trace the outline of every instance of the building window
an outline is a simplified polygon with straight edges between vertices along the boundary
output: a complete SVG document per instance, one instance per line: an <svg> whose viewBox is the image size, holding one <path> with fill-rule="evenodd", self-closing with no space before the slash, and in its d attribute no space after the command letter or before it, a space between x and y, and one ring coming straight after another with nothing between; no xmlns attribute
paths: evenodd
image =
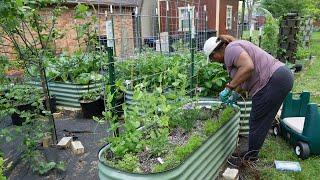
<svg viewBox="0 0 320 180"><path fill-rule="evenodd" d="M179 31L189 31L189 22L188 7L178 7L179 17ZM190 14L191 24L191 28L194 29L194 8L195 8L194 6L190 6Z"/></svg>
<svg viewBox="0 0 320 180"><path fill-rule="evenodd" d="M226 16L226 29L228 30L232 29L232 18L233 20L232 15L232 6L227 5Z"/></svg>

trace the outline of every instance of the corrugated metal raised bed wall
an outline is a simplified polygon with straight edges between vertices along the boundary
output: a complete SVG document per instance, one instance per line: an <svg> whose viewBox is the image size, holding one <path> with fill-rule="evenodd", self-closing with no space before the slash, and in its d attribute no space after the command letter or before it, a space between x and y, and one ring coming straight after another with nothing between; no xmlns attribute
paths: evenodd
<svg viewBox="0 0 320 180"><path fill-rule="evenodd" d="M237 104L240 108L240 114L241 112L240 119L240 125L239 134L242 135L249 135L249 122L250 114L252 106L252 101L250 100L246 100L248 101L241 101L237 102Z"/></svg>
<svg viewBox="0 0 320 180"><path fill-rule="evenodd" d="M84 85L68 83L56 82L50 82L49 81L48 86L50 93L50 95L54 95L56 98L57 102L56 102L58 106L60 106L70 108L81 108L80 104L79 99L80 98L82 93L86 93L88 90L88 85ZM102 87L102 83L97 83L89 85L89 90L94 90ZM40 82L30 82L27 84L39 86L40 88Z"/></svg>
<svg viewBox="0 0 320 180"><path fill-rule="evenodd" d="M135 180L148 180L179 179L183 180L188 179L215 179L219 174L220 169L226 161L228 157L233 151L235 149L239 130L239 126L240 112L238 112L230 121L223 126L213 135L209 138L195 151L185 160L182 164L175 168L164 172L147 174L141 174L125 172L111 167L105 164L104 152L111 147L108 145L102 148L99 152L99 162L98 166L99 170L99 178L103 180L107 179L116 180L121 180L119 179L128 180L126 179Z"/></svg>

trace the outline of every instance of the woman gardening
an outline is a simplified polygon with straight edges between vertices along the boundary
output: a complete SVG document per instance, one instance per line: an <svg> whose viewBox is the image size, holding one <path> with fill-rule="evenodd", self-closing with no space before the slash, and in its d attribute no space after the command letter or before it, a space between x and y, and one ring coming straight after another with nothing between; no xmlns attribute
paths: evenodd
<svg viewBox="0 0 320 180"><path fill-rule="evenodd" d="M212 37L207 40L204 45L204 52L208 58L208 61L215 62L224 63L229 74L232 79L226 86L224 90L219 95L220 100L224 103L229 104L235 103L239 97L238 90L246 90L252 98L252 109L250 114L249 123L250 128L249 133L249 140L248 150L235 154L229 158L228 163L233 166L238 167L242 165L243 160L250 161L254 161L258 159L259 151L263 144L269 129L276 114L285 98L292 88L294 79L291 71L281 62L257 46L248 41L242 40L237 40L233 37L229 35L221 35L218 37Z"/></svg>

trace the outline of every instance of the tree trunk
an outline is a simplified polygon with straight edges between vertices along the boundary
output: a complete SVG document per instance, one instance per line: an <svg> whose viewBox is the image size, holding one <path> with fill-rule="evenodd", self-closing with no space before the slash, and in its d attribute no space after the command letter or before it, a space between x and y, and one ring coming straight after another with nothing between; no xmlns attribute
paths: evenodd
<svg viewBox="0 0 320 180"><path fill-rule="evenodd" d="M248 16L249 30L251 28L252 22L252 15L253 9L251 8L249 9L248 7Z"/></svg>
<svg viewBox="0 0 320 180"><path fill-rule="evenodd" d="M253 10L255 3L256 5L257 0L247 0L246 3L247 3L248 15L248 22L249 28L251 28L252 22Z"/></svg>

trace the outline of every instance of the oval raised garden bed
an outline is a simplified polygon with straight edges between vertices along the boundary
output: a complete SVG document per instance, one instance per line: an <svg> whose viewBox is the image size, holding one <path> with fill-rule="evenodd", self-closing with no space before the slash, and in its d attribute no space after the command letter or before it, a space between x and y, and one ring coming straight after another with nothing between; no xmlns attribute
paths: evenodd
<svg viewBox="0 0 320 180"><path fill-rule="evenodd" d="M217 177L220 169L225 162L228 157L233 151L235 149L239 130L239 126L240 112L236 111L232 117L224 124L212 135L208 136L208 138L202 142L203 143L190 154L178 165L173 168L161 172L151 173L138 173L130 172L123 170L117 169L111 166L107 162L106 155L109 151L112 145L108 144L100 150L98 155L99 161L98 167L99 169L99 178L102 179L151 179L153 180L160 179L213 179ZM215 103L220 104L217 102L210 102L207 101L203 102L199 102L196 106L207 107Z"/></svg>
<svg viewBox="0 0 320 180"><path fill-rule="evenodd" d="M250 130L249 124L249 120L252 107L252 101L251 99L247 99L244 101L238 101L237 104L240 108L240 114L241 112L240 119L240 125L239 134L242 135L248 136L249 134L249 128Z"/></svg>
<svg viewBox="0 0 320 180"><path fill-rule="evenodd" d="M93 91L101 88L101 83L96 83L88 85L84 85L71 83L55 82L49 82L48 85L49 90L51 95L55 96L56 100L56 105L69 108L73 108L80 109L81 107L80 102L79 100L82 94L87 92L89 91ZM28 82L28 84L33 85L40 87L40 83L35 81L33 82Z"/></svg>

